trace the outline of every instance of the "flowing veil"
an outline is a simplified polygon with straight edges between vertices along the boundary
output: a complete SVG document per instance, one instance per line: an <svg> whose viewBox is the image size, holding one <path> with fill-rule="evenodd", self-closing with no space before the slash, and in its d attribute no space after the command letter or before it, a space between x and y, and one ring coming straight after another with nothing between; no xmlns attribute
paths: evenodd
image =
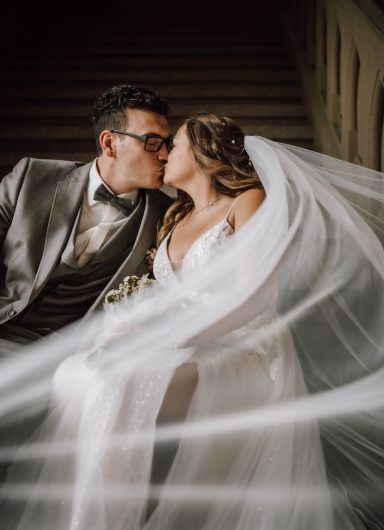
<svg viewBox="0 0 384 530"><path fill-rule="evenodd" d="M16 417L19 422L50 400L50 412L40 428L18 452L11 443L0 450L0 460L16 459L0 495L6 529L185 530L336 530L384 528L384 324L384 219L384 174L330 157L256 136L245 137L245 148L266 190L266 198L249 223L220 247L203 269L151 287L108 312L103 312L63 330L62 336L46 338L3 364L0 385L0 415L3 426ZM159 423L158 415L173 376L181 367L197 367L197 383L185 417L179 421ZM171 456L160 481L150 479L157 453Z"/></svg>

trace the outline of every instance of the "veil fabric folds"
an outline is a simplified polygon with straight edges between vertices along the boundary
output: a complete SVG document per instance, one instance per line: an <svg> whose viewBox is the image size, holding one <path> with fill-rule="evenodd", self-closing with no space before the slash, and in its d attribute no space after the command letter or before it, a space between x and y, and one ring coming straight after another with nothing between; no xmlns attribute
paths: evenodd
<svg viewBox="0 0 384 530"><path fill-rule="evenodd" d="M384 174L297 147L279 143L257 136L246 136L244 146L266 190L266 199L247 225L221 245L201 267L183 267L171 280L161 281L111 311L99 313L90 320L64 329L62 335L35 344L4 365L0 391L0 415L4 424L14 415L22 416L50 396L50 412L40 428L16 454L9 476L1 492L3 528L41 530L55 530L178 530L336 530L384 528L384 324L384 219ZM184 367L183 378L169 401L177 412L161 423L158 419L172 382ZM189 386L193 389L188 407L181 412L185 392ZM15 449L11 446L0 451L0 459L6 461Z"/></svg>

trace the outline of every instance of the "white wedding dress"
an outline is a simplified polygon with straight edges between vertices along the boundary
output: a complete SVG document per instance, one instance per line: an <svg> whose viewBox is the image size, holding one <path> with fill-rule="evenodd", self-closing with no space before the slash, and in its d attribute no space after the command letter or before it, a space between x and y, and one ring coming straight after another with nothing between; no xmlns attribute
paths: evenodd
<svg viewBox="0 0 384 530"><path fill-rule="evenodd" d="M360 414L367 410L371 431L381 435L378 403L382 398L382 379L367 378L360 387L349 383L357 380L345 352L360 365L381 366L382 350L377 346L382 329L371 316L350 328L354 343L348 344L344 315L354 324L354 298L345 296L357 283L349 280L357 275L360 307L372 278L381 286L382 278L374 275L365 256L383 256L372 230L349 209L316 167L288 152L284 146L257 138L248 140L247 149L265 187L268 196L255 216L241 232L235 235L226 217L205 231L192 245L175 273L167 252L168 235L157 250L153 269L158 285L130 298L125 306L100 316L79 335L78 328L67 337L66 352L81 342L80 353L68 356L54 373L50 412L45 422L19 454L0 498L5 498L2 529L15 530L363 530L364 513L352 510L350 499L359 499L358 492L350 498L347 482L329 476L320 437L318 419L331 448L342 448L343 454L380 490L383 480L376 470L383 451L364 430L359 431ZM160 426L156 422L168 388L177 368L188 364L197 367L197 385L182 423ZM154 448L173 443L172 460L160 484L150 485ZM156 501L148 512L149 499ZM343 425L343 412L349 415ZM355 356L354 344L360 348Z"/></svg>
<svg viewBox="0 0 384 530"><path fill-rule="evenodd" d="M214 530L320 530L364 528L351 513L336 524L317 425L313 422L254 429L226 434L207 434L201 439L180 436L179 447L165 482L160 486L158 504L146 523L145 517L157 415L171 376L171 371L135 376L134 369L127 379L114 374L110 376L99 369L93 351L76 354L61 364L54 377L52 413L35 438L48 443L47 451L33 496L15 528L35 530L160 530ZM231 344L240 343L243 337L250 339L276 318L275 302L272 298L267 310L246 325L233 331L211 344L189 349L188 362L197 364L198 385L186 418L187 424L249 409L270 406L308 393L288 329L272 340L231 356ZM169 234L159 247L154 263L154 274L159 283L176 282L204 267L216 250L233 235L233 230L227 220L229 211L226 217L202 234L189 249L176 276L167 253ZM76 440L76 459L49 454L50 435L53 451L57 441ZM49 488L58 484L63 488L63 500L49 500ZM147 437L136 445L131 442L143 428L147 430ZM115 446L109 447L113 435L121 435Z"/></svg>

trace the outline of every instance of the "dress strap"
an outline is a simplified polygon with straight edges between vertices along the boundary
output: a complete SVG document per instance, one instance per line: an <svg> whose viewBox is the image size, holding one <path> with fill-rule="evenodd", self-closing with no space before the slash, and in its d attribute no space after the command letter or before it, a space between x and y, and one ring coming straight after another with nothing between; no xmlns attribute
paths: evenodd
<svg viewBox="0 0 384 530"><path fill-rule="evenodd" d="M230 215L231 212L236 203L239 199L241 197L241 193L239 196L235 198L235 199L232 203L224 218L225 219L227 220L229 215Z"/></svg>

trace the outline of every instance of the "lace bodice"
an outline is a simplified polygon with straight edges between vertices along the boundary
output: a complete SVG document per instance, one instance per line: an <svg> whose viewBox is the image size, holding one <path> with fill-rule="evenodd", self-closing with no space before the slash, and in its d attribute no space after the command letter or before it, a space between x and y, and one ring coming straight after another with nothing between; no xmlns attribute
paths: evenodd
<svg viewBox="0 0 384 530"><path fill-rule="evenodd" d="M225 242L229 236L233 235L234 229L228 224L227 216L209 229L196 239L187 252L179 269L179 273L185 276L203 267L208 260L211 253ZM168 253L168 241L171 235L171 231L162 242L157 251L153 266L153 272L156 279L161 282L175 277L175 273L171 264Z"/></svg>
<svg viewBox="0 0 384 530"><path fill-rule="evenodd" d="M168 251L168 242L172 232L167 235L160 245L156 254L153 267L154 277L160 282L175 280L180 273L183 277L204 267L213 252L225 242L235 232L227 220L228 212L226 217L198 237L188 250L177 273L173 270ZM276 337L271 340L267 340L265 345L256 339L257 348L251 349L245 354L251 357L255 356L263 359L263 363L275 385L275 391L280 393L283 382L284 355L280 345L280 339ZM234 340L240 343L245 337L250 337L254 334L258 334L264 327L269 325L276 317L275 304L272 299L270 308L265 312L257 316L247 324L231 332L223 337L224 344L229 341ZM223 356L222 351L216 343L212 350L211 344L204 348L197 349L191 359L200 363L217 363Z"/></svg>

